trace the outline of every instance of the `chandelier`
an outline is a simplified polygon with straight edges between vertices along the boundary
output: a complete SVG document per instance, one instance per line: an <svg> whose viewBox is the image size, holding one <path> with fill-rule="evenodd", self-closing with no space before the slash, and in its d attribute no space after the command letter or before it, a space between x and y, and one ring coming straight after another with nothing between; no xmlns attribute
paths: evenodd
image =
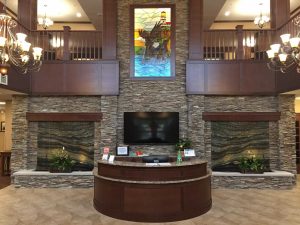
<svg viewBox="0 0 300 225"><path fill-rule="evenodd" d="M275 71L280 71L283 73L289 72L296 67L297 73L300 73L300 45L299 47L300 39L300 31L296 36L291 38L291 34L283 34L279 37L281 37L282 44L277 43L275 44L269 45L271 49L267 51L268 57L271 61L267 64L269 68Z"/></svg>
<svg viewBox="0 0 300 225"><path fill-rule="evenodd" d="M45 30L50 26L53 25L53 21L49 18L48 18L46 13L47 11L47 6L45 3L44 8L45 8L44 11L45 9L44 13L44 17L40 18L38 18L38 24L42 26Z"/></svg>
<svg viewBox="0 0 300 225"><path fill-rule="evenodd" d="M39 70L42 64L41 58L42 52L42 48L36 47L31 47L31 43L27 42L26 39L27 35L23 33L18 33L14 34L13 29L17 26L17 22L5 13L2 13L0 15L0 71L1 75L7 75L8 69L11 63L20 73L26 74L29 70L35 72ZM6 8L4 7L4 12Z"/></svg>
<svg viewBox="0 0 300 225"><path fill-rule="evenodd" d="M261 3L259 4L261 9L260 10L260 15L256 17L255 16L254 23L254 24L258 26L261 30L265 25L265 24L269 22L270 20L270 18L268 16L262 15L263 8L263 4Z"/></svg>

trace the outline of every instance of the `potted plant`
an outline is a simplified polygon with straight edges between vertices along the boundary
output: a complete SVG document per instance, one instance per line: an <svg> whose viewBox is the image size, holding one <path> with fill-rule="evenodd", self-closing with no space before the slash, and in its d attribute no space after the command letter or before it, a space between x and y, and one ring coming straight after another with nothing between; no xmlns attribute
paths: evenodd
<svg viewBox="0 0 300 225"><path fill-rule="evenodd" d="M253 156L249 157L244 157L240 158L239 163L239 167L242 173L263 173L265 169L264 159L256 157L254 154Z"/></svg>
<svg viewBox="0 0 300 225"><path fill-rule="evenodd" d="M191 148L191 140L187 138L181 138L183 139L178 139L180 140L176 143L175 147L176 151L183 151L185 149Z"/></svg>
<svg viewBox="0 0 300 225"><path fill-rule="evenodd" d="M63 149L59 150L56 151L54 155L50 160L50 172L68 173L72 172L72 166L74 165L74 161L71 158L67 151L66 152L63 146Z"/></svg>

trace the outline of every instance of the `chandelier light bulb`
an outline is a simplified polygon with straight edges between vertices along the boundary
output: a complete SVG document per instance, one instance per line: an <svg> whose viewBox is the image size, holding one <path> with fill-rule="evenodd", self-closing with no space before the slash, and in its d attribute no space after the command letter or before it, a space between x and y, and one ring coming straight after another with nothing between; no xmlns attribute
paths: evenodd
<svg viewBox="0 0 300 225"><path fill-rule="evenodd" d="M26 34L22 33L16 33L17 39L17 41L21 42L20 43L24 42L27 36Z"/></svg>
<svg viewBox="0 0 300 225"><path fill-rule="evenodd" d="M287 54L282 54L284 53L277 55L279 56L279 60L282 62L286 62L287 56Z"/></svg>
<svg viewBox="0 0 300 225"><path fill-rule="evenodd" d="M0 47L4 47L6 43L6 40L8 40L4 37L0 37Z"/></svg>
<svg viewBox="0 0 300 225"><path fill-rule="evenodd" d="M289 34L283 34L280 36L283 43L286 44L289 42L290 38L291 35Z"/></svg>
<svg viewBox="0 0 300 225"><path fill-rule="evenodd" d="M296 37L292 38L288 41L290 41L290 44L292 48L296 48L299 47L300 39L299 37Z"/></svg>
<svg viewBox="0 0 300 225"><path fill-rule="evenodd" d="M275 55L274 51L270 49L270 50L267 51L268 58L270 58L270 59L275 57Z"/></svg>
<svg viewBox="0 0 300 225"><path fill-rule="evenodd" d="M270 44L271 51L272 49L274 53L278 53L280 49L281 45L279 44L272 44L271 46Z"/></svg>

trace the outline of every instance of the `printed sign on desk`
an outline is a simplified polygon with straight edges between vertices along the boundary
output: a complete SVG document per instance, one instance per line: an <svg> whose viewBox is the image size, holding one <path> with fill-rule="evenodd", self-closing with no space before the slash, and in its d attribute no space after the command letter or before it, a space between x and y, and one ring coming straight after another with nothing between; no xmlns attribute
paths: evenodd
<svg viewBox="0 0 300 225"><path fill-rule="evenodd" d="M110 155L109 159L108 160L109 163L113 163L114 161L115 155Z"/></svg>
<svg viewBox="0 0 300 225"><path fill-rule="evenodd" d="M187 157L191 157L195 156L195 150L193 149L184 149L184 156Z"/></svg>

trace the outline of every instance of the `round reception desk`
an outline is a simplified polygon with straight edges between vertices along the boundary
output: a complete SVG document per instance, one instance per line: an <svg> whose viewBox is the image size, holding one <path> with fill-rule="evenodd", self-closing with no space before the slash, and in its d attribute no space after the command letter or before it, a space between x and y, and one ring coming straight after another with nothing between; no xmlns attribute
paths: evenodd
<svg viewBox="0 0 300 225"><path fill-rule="evenodd" d="M134 157L117 157L113 163L109 163L106 161L98 161L98 168L94 172L95 179L94 192L94 205L95 209L104 214L119 219L140 222L168 222L187 219L201 215L207 212L212 207L211 192L211 173L207 169L207 162L195 158L178 164L175 162L156 164L157 165L142 163L140 158Z"/></svg>

